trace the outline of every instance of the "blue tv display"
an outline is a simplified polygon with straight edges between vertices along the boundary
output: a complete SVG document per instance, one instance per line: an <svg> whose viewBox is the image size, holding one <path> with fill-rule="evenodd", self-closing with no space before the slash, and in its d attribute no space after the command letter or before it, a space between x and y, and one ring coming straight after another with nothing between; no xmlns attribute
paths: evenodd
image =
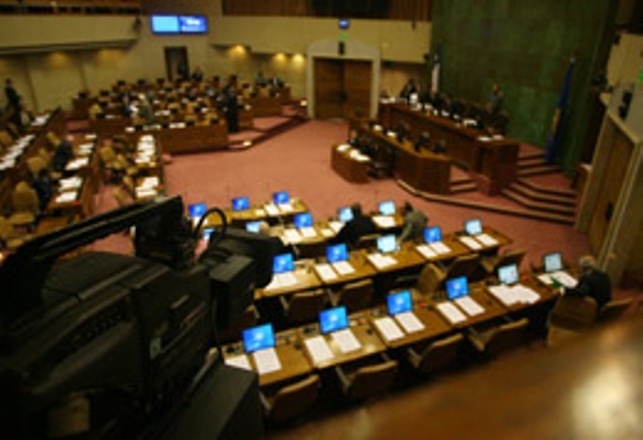
<svg viewBox="0 0 643 440"><path fill-rule="evenodd" d="M202 15L152 15L150 19L152 31L155 34L204 34L208 32L207 17Z"/></svg>

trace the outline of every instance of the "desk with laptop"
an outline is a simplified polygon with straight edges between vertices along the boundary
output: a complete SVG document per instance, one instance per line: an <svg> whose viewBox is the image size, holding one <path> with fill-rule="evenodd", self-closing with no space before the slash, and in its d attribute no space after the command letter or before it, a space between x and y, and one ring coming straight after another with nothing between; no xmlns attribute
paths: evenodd
<svg viewBox="0 0 643 440"><path fill-rule="evenodd" d="M497 250L500 246L505 245L511 242L511 240L502 234L490 228L483 228L482 222L478 217L465 221L464 226L464 234L458 237L459 240L472 251L477 252L487 252Z"/></svg>
<svg viewBox="0 0 643 440"><path fill-rule="evenodd" d="M273 277L270 283L262 289L257 289L255 293L255 299L274 297L278 296L291 294L299 291L315 289L321 287L322 284L315 272L311 267L295 267L294 258L292 253L286 253L275 256L273 263Z"/></svg>
<svg viewBox="0 0 643 440"><path fill-rule="evenodd" d="M399 271L421 265L425 263L424 259L415 249L414 245L408 241L398 246L397 240L395 234L389 234L378 237L377 242L377 251L368 254L367 259L379 274Z"/></svg>
<svg viewBox="0 0 643 440"><path fill-rule="evenodd" d="M415 245L415 250L428 262L434 262L452 259L471 252L469 248L464 245L460 240L451 236L447 236L443 237L441 227L439 226L429 226L424 229L423 234L423 243Z"/></svg>
<svg viewBox="0 0 643 440"><path fill-rule="evenodd" d="M537 280L544 285L551 288L556 289L561 287L572 288L578 283L577 279L568 272L564 267L561 252L553 252L543 255L543 272L541 273L535 274Z"/></svg>
<svg viewBox="0 0 643 440"><path fill-rule="evenodd" d="M332 286L365 278L375 275L375 271L367 261L365 251L359 250L348 252L346 243L338 243L340 244L331 245L326 248L326 256L325 261L315 264L314 269L318 276L326 286Z"/></svg>

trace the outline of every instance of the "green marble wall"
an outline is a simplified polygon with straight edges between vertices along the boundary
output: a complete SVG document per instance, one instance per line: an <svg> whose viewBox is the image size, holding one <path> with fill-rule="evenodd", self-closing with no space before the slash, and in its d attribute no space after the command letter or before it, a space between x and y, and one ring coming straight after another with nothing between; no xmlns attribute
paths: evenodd
<svg viewBox="0 0 643 440"><path fill-rule="evenodd" d="M563 145L556 161L569 171L576 165L585 142L591 107L589 96L591 78L603 67L610 40L610 34L616 2L607 0L433 0L432 37L432 53L439 42L442 46L441 90L457 97L480 102L488 102L493 82L499 82L504 92L504 109L510 116L509 135L539 146L545 146L566 69L572 54L577 58L564 128Z"/></svg>

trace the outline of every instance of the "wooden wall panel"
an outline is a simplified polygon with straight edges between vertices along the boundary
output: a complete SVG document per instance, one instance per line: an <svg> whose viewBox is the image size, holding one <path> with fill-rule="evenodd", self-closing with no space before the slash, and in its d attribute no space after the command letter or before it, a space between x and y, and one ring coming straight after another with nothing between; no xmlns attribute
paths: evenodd
<svg viewBox="0 0 643 440"><path fill-rule="evenodd" d="M315 88L315 115L321 119L343 117L343 74L341 61L333 59L316 58L314 62Z"/></svg>
<svg viewBox="0 0 643 440"><path fill-rule="evenodd" d="M370 61L360 61L344 60L344 90L346 97L346 105L344 113L345 118L357 117L360 118L368 118L370 111L370 107L372 64Z"/></svg>

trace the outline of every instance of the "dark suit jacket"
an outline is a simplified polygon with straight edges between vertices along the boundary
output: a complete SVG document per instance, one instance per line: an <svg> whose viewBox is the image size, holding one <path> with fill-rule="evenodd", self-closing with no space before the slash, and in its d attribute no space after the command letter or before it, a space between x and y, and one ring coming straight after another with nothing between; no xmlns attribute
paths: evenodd
<svg viewBox="0 0 643 440"><path fill-rule="evenodd" d="M609 278L605 273L594 270L582 275L579 280L577 285L571 289L566 289L566 294L583 297L588 296L594 298L599 309L611 300L611 283Z"/></svg>
<svg viewBox="0 0 643 440"><path fill-rule="evenodd" d="M356 216L345 224L339 232L333 241L336 243L347 243L352 248L354 248L359 240L362 236L375 233L377 230L375 225L370 217L365 216Z"/></svg>

